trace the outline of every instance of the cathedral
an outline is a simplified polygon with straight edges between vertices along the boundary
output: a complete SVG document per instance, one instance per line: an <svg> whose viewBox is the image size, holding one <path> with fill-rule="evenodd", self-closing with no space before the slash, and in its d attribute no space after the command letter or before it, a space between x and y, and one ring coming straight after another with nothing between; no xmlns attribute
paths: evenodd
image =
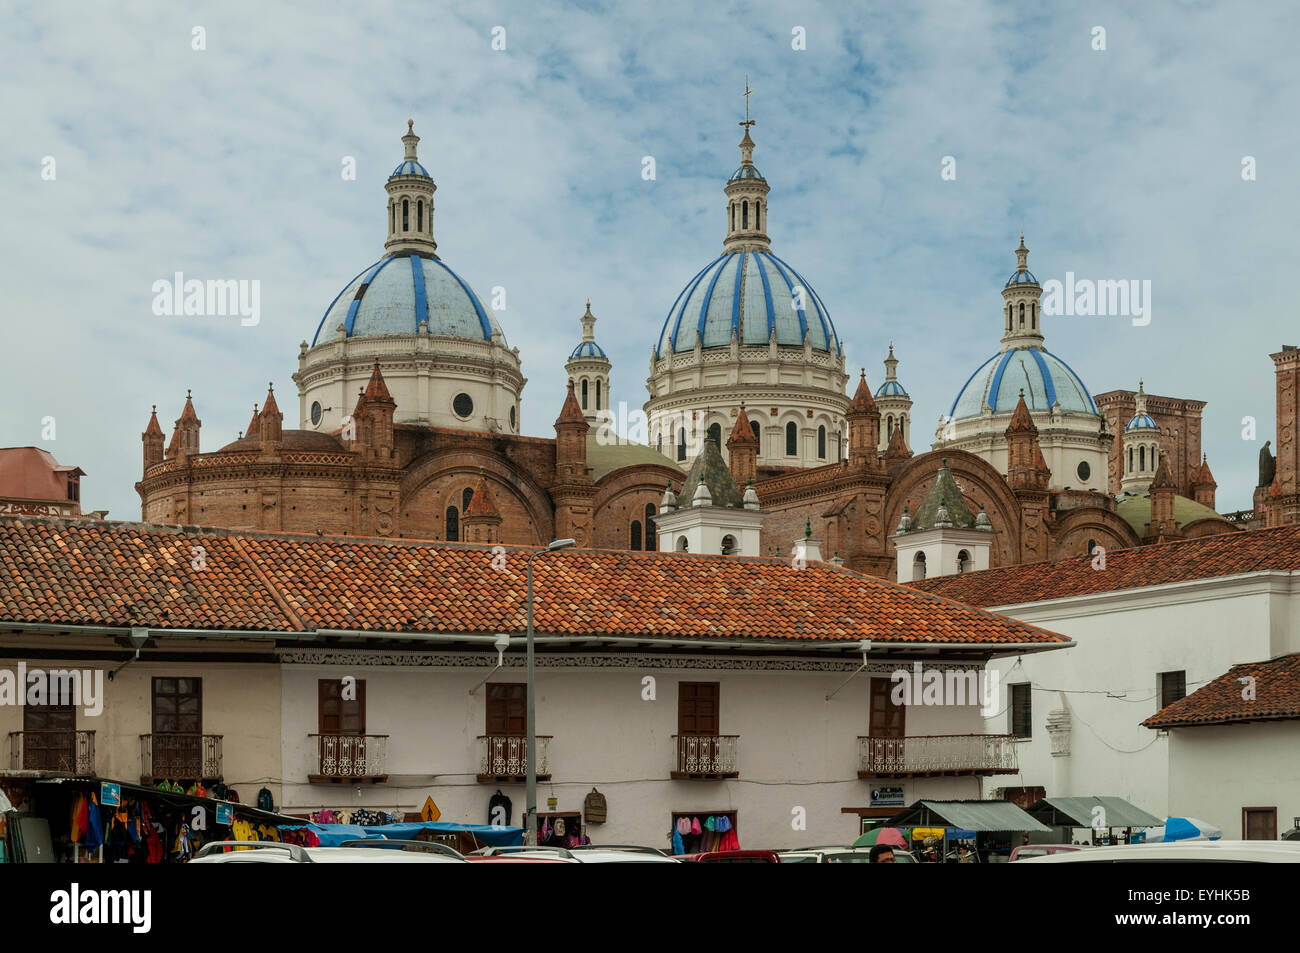
<svg viewBox="0 0 1300 953"><path fill-rule="evenodd" d="M494 313L438 252L434 228L434 181L417 154L418 137L409 121L402 160L386 181L384 252L343 287L298 351L296 427L288 427L271 388L238 438L208 453L200 449L201 422L189 395L168 442L154 411L143 434L142 518L147 522L322 534L532 545L568 537L587 548L807 556L898 581L1238 530L1242 523L1215 512L1215 482L1200 447L1201 402L1121 389L1094 396L1067 361L1047 350L1041 286L1030 270L1023 234L998 307L988 309L991 345L996 328L999 348L959 388L927 451L916 455L911 403L890 344L883 379L873 393L862 368L853 380L829 308L803 274L772 248L768 182L756 166L749 121L740 144L741 162L725 183L723 247L678 293L650 350L643 442L615 432L610 362L597 340L591 302L579 319L581 334L566 363L568 389L555 396L554 437L519 433L523 364ZM1288 462L1289 486L1258 498L1295 500L1295 462Z"/></svg>

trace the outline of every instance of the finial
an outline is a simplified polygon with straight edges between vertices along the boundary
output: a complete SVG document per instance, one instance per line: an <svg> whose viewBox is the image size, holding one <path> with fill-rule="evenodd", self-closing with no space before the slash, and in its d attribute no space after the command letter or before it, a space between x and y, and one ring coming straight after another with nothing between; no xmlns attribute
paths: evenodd
<svg viewBox="0 0 1300 953"><path fill-rule="evenodd" d="M253 412L255 416L258 412L258 405L255 401L254 405L254 409Z"/></svg>
<svg viewBox="0 0 1300 953"><path fill-rule="evenodd" d="M748 128L755 124L755 121L751 120L749 116L749 98L754 90L750 88L748 81L748 76L746 73L745 82L745 91L743 95L745 99L746 113L744 122L739 124L746 128L746 135L748 135Z"/></svg>
<svg viewBox="0 0 1300 953"><path fill-rule="evenodd" d="M408 119L408 134L413 133L413 119Z"/></svg>
<svg viewBox="0 0 1300 953"><path fill-rule="evenodd" d="M187 400L191 400L191 390L187 388Z"/></svg>
<svg viewBox="0 0 1300 953"><path fill-rule="evenodd" d="M1024 392L1023 388L1020 388L1019 393L1020 398L1023 399L1024 393Z"/></svg>
<svg viewBox="0 0 1300 953"><path fill-rule="evenodd" d="M812 533L811 526L809 517L806 522L805 534L805 538L810 540Z"/></svg>
<svg viewBox="0 0 1300 953"><path fill-rule="evenodd" d="M941 465L945 468L947 468L948 464L948 459L949 458L946 457L942 458Z"/></svg>
<svg viewBox="0 0 1300 953"><path fill-rule="evenodd" d="M156 414L156 404L152 404L152 412Z"/></svg>
<svg viewBox="0 0 1300 953"><path fill-rule="evenodd" d="M864 368L860 368L860 373L861 379L865 380L865 368L863 367Z"/></svg>
<svg viewBox="0 0 1300 953"><path fill-rule="evenodd" d="M273 382L268 382L268 389L269 391L273 391Z"/></svg>

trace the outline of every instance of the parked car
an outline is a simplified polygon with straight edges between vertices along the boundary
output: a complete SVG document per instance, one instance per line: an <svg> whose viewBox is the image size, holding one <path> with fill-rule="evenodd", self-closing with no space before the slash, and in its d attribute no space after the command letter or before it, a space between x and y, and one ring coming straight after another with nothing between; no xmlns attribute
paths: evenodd
<svg viewBox="0 0 1300 953"><path fill-rule="evenodd" d="M570 848L571 853L582 863L676 863L677 861L657 848L625 845L588 845Z"/></svg>
<svg viewBox="0 0 1300 953"><path fill-rule="evenodd" d="M429 842L375 840L371 841L351 841L336 847L304 847L297 845L255 841L228 841L212 842L203 846L189 864L237 863L464 863L466 858L449 847ZM248 849L231 850L236 847Z"/></svg>
<svg viewBox="0 0 1300 953"><path fill-rule="evenodd" d="M730 851L717 851L675 855L676 861L691 862L730 863L777 863L782 862L777 852L769 850L732 850Z"/></svg>
<svg viewBox="0 0 1300 953"><path fill-rule="evenodd" d="M577 863L581 862L566 848L540 846L515 845L517 846L494 846L481 848L466 855L466 860L476 862L540 862Z"/></svg>
<svg viewBox="0 0 1300 953"><path fill-rule="evenodd" d="M1300 863L1300 843L1291 841L1225 840L1208 841L1190 840L1170 842L1093 847L1086 850L1057 852L1044 856L1025 859L1023 863L1031 863L1222 862L1251 863Z"/></svg>
<svg viewBox="0 0 1300 953"><path fill-rule="evenodd" d="M1059 853L1073 852L1087 849L1091 849L1091 845L1041 844L1020 845L1011 850L1009 861L1012 862Z"/></svg>
<svg viewBox="0 0 1300 953"><path fill-rule="evenodd" d="M781 863L868 863L871 847L831 846L824 847L801 848L796 850L779 852ZM893 851L895 863L917 863L916 858L908 851L895 847Z"/></svg>

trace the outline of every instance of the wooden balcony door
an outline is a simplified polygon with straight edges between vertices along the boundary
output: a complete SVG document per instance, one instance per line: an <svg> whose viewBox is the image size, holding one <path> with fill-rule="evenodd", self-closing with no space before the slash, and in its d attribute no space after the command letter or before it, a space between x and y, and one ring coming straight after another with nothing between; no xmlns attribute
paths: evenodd
<svg viewBox="0 0 1300 953"><path fill-rule="evenodd" d="M152 763L154 776L176 780L199 780L203 775L202 724L202 678L166 677L154 677L153 682L152 719Z"/></svg>
<svg viewBox="0 0 1300 953"><path fill-rule="evenodd" d="M485 734L489 736L524 736L527 731L527 685L523 683L493 683L488 686L486 705L486 717Z"/></svg>
<svg viewBox="0 0 1300 953"><path fill-rule="evenodd" d="M23 709L23 737L22 752L24 769L73 772L76 768L76 736L75 732L76 718L75 708L71 705L26 705Z"/></svg>
<svg viewBox="0 0 1300 953"><path fill-rule="evenodd" d="M356 696L344 698L344 685L341 679L320 679L318 683L318 727L320 735L364 735L366 731L366 680L357 680L347 694Z"/></svg>
<svg viewBox="0 0 1300 953"><path fill-rule="evenodd" d="M891 697L894 682L887 678L871 678L869 729L868 734L873 738L905 738L905 705L895 705Z"/></svg>
<svg viewBox="0 0 1300 953"><path fill-rule="evenodd" d="M715 682L705 683L681 682L679 686L678 699L678 734L684 736L716 736L720 734L720 683Z"/></svg>

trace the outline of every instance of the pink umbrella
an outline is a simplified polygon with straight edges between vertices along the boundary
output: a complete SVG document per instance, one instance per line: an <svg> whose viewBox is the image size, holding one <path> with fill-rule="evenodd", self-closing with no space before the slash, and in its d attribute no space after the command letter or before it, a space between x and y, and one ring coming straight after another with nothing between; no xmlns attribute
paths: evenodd
<svg viewBox="0 0 1300 953"><path fill-rule="evenodd" d="M884 844L903 848L907 848L907 843L901 832L896 828L889 827L881 829L880 833L877 838L877 844Z"/></svg>

